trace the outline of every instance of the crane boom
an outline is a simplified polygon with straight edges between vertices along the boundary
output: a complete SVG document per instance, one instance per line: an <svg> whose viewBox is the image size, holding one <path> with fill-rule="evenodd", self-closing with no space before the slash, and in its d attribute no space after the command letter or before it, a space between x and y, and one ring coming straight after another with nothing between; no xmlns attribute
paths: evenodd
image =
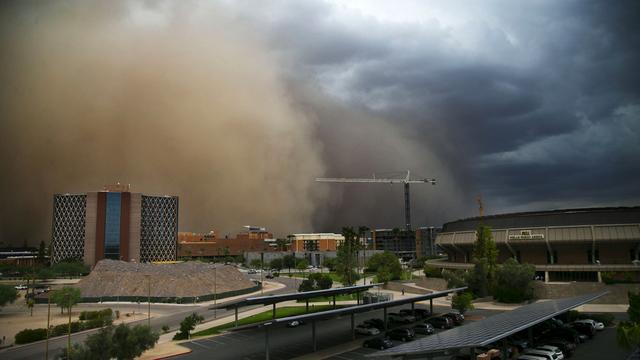
<svg viewBox="0 0 640 360"><path fill-rule="evenodd" d="M400 184L404 184L405 214L405 225L407 230L411 230L410 201L410 190L409 188L410 184L414 184L431 183L432 185L436 185L436 179L431 179L427 178L421 179L410 179L410 171L407 171L406 177L404 179L382 178L376 178L374 173L373 178L316 178L316 182L346 183L377 183Z"/></svg>

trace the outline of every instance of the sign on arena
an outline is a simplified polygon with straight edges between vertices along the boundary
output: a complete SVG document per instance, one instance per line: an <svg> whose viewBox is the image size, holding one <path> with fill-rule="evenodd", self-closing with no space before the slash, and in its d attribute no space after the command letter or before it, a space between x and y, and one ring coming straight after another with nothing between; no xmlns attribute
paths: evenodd
<svg viewBox="0 0 640 360"><path fill-rule="evenodd" d="M508 236L509 240L535 240L544 239L544 234L532 234L531 230L522 230L521 229L520 234L511 234Z"/></svg>

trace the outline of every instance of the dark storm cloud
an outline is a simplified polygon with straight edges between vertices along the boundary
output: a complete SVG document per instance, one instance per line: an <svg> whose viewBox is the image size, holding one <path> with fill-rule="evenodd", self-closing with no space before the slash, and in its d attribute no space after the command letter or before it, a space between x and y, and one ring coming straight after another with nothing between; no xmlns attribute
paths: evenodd
<svg viewBox="0 0 640 360"><path fill-rule="evenodd" d="M640 21L640 3L633 1L607 2L529 2L496 1L484 3L482 8L463 3L448 15L458 21L452 25L430 12L430 8L440 6L447 10L447 3L426 3L423 21L387 21L357 10L350 10L320 2L305 2L305 11L296 11L267 24L254 20L251 25L267 33L274 47L294 64L297 79L312 79L326 92L349 106L377 116L408 134L426 151L433 152L455 177L469 212L473 205L473 194L483 194L491 212L558 207L628 204L640 202L640 188L636 184L640 169L640 110ZM281 12L287 12L287 5L275 3Z"/></svg>

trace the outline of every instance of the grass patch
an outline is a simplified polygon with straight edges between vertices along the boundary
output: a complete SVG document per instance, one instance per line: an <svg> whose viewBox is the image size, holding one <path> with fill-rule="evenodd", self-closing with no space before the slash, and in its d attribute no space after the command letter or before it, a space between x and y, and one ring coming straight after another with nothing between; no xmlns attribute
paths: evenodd
<svg viewBox="0 0 640 360"><path fill-rule="evenodd" d="M336 295L336 301L340 301L357 300L357 296L354 292L353 294L344 294ZM333 301L333 297L331 296L323 296L325 297L321 297L311 298L310 297L309 302L324 302ZM301 303L305 303L306 300L297 300L297 302Z"/></svg>
<svg viewBox="0 0 640 360"><path fill-rule="evenodd" d="M238 320L238 326L246 325L256 323L264 322L272 319L272 310L267 310L267 311L249 316ZM276 308L276 318L281 318L304 314L306 313L306 306L297 306L291 307ZM227 323L191 334L192 337L200 336L204 336L218 334L225 330L234 327L235 323L236 322L232 321ZM328 310L334 307L330 305L309 306L309 313L310 313Z"/></svg>

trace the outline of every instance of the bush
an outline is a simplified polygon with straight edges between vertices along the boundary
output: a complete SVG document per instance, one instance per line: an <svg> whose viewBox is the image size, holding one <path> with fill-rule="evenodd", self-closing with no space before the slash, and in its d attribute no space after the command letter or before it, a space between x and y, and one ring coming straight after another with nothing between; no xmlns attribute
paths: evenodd
<svg viewBox="0 0 640 360"><path fill-rule="evenodd" d="M441 278L443 277L442 272L443 271L439 268L427 265L425 266L424 267L424 272L426 277L435 278Z"/></svg>
<svg viewBox="0 0 640 360"><path fill-rule="evenodd" d="M68 333L68 323L64 323L66 324L61 324L53 327L50 333L50 337L59 336L64 335ZM75 321L76 322L71 322L71 332L74 333L79 331L82 330L82 326L81 322Z"/></svg>
<svg viewBox="0 0 640 360"><path fill-rule="evenodd" d="M80 315L79 320L86 320L103 319L107 319L105 318L111 319L113 315L113 310L109 308L97 311L82 311Z"/></svg>
<svg viewBox="0 0 640 360"><path fill-rule="evenodd" d="M25 329L19 332L15 336L15 343L19 345L20 344L24 344L32 342L46 339L46 329L42 328L36 329Z"/></svg>
<svg viewBox="0 0 640 360"><path fill-rule="evenodd" d="M513 303L518 303L533 297L533 289L531 285L532 280L535 274L535 268L529 264L520 264L513 259L509 259L500 267L496 273L496 285L494 293L494 298L500 302Z"/></svg>
<svg viewBox="0 0 640 360"><path fill-rule="evenodd" d="M463 293L458 293L453 296L452 301L452 308L458 310L462 315L468 310L475 308L472 303L473 298L473 294L469 292L465 292Z"/></svg>
<svg viewBox="0 0 640 360"><path fill-rule="evenodd" d="M459 270L455 270L451 271L447 270L442 270L442 276L447 282L447 286L449 289L454 288L462 287L467 285L467 281L466 281L464 272Z"/></svg>
<svg viewBox="0 0 640 360"><path fill-rule="evenodd" d="M162 329L163 333L168 333L170 329L170 327L169 326L165 324L166 325L163 325L161 329Z"/></svg>

